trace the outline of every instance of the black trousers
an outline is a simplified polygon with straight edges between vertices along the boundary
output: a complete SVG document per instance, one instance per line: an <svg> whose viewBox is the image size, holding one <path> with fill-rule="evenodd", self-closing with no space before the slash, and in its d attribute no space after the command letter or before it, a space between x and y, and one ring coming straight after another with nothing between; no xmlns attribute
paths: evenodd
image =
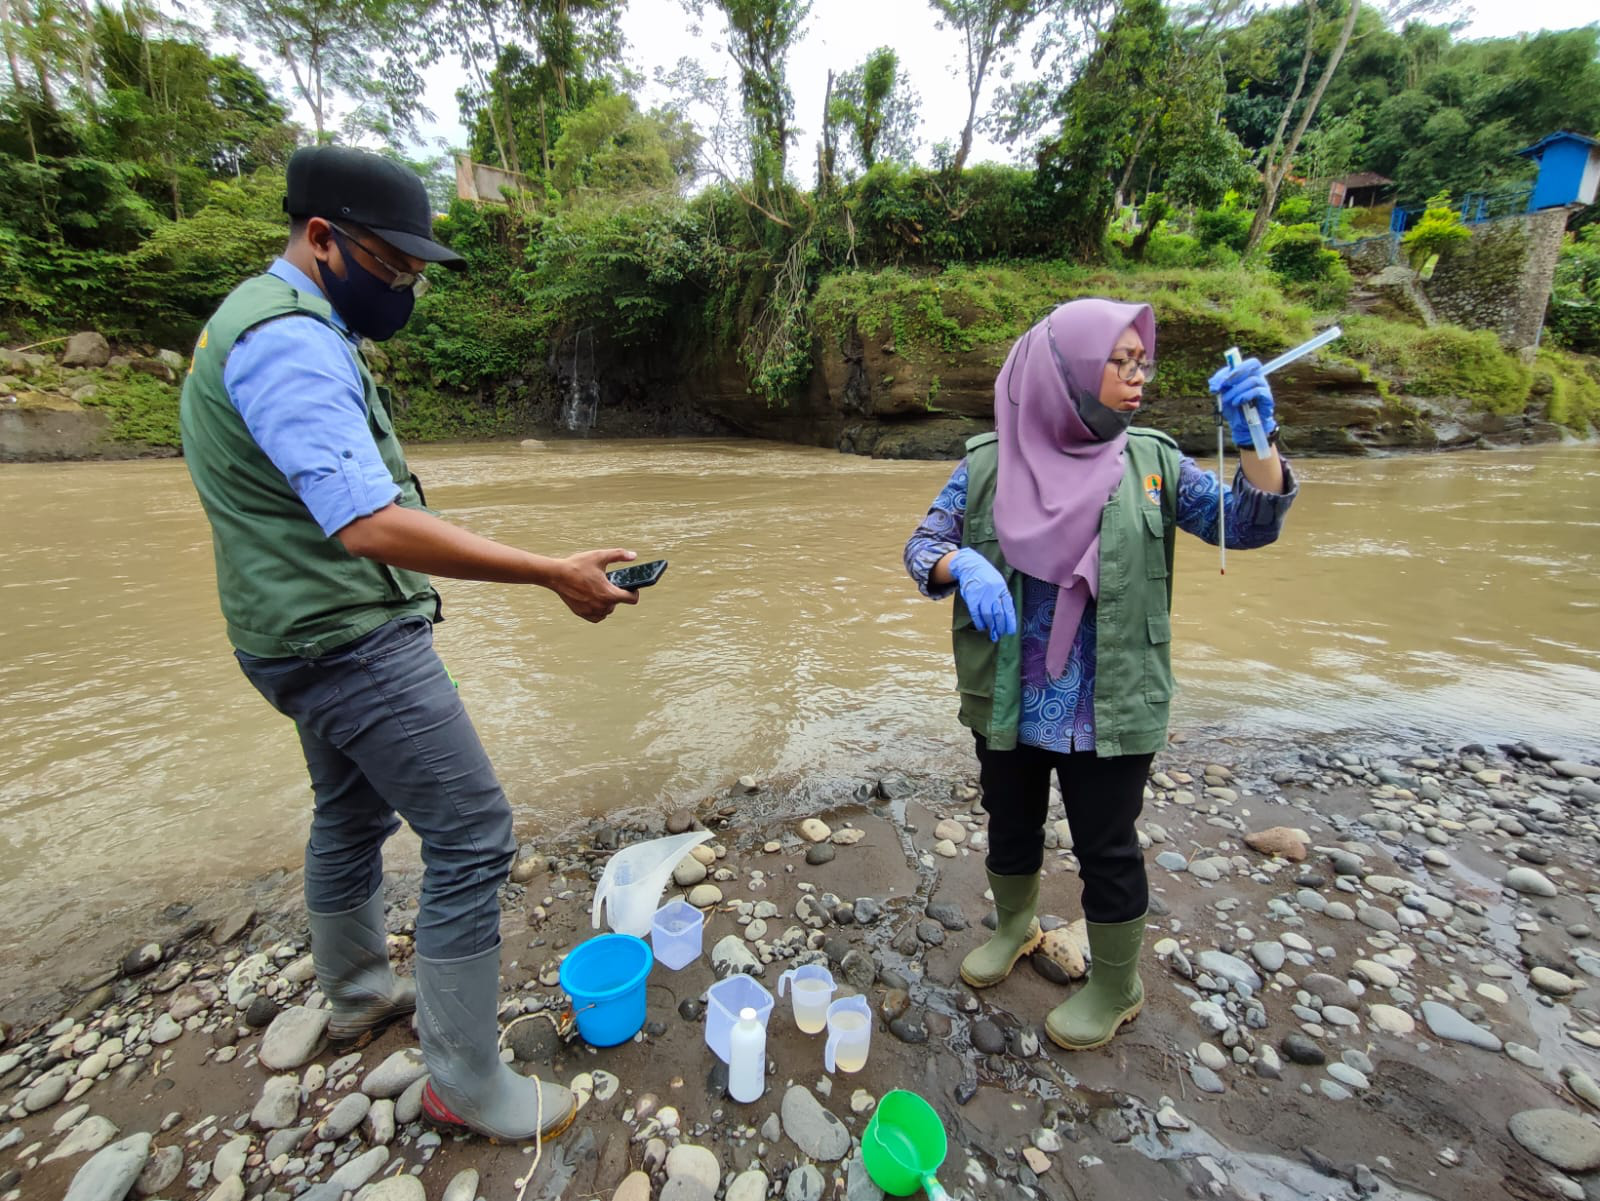
<svg viewBox="0 0 1600 1201"><path fill-rule="evenodd" d="M983 805L989 816L988 870L998 875L1032 875L1042 868L1051 771L1058 777L1082 881L1082 905L1087 921L1104 924L1125 922L1144 915L1148 907L1148 884L1135 826L1142 809L1143 793L1153 754L1100 758L1094 751L1062 753L1021 745L1010 751L991 751L982 735L975 735Z"/></svg>

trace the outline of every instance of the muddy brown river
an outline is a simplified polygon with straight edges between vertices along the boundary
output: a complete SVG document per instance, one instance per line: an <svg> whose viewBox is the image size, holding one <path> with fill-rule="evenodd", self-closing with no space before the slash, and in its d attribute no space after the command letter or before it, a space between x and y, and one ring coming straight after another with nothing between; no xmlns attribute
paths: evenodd
<svg viewBox="0 0 1600 1201"><path fill-rule="evenodd" d="M950 463L876 462L819 450L751 442L649 441L418 448L411 456L436 508L482 534L551 553L617 543L672 565L639 606L590 627L544 591L442 581L447 620L436 635L529 837L604 811L692 802L748 772L766 778L859 773L886 767L961 769L971 744L955 722L945 606L922 600L900 566L901 545L949 473ZM0 889L0 961L33 967L115 924L117 913L298 862L310 799L292 728L258 698L232 663L215 603L208 532L181 462L7 466L0 473ZM1520 738L1578 755L1600 747L1600 452L1591 447L1299 464L1303 493L1278 546L1230 556L1220 576L1216 551L1187 536L1180 540L1176 608L1177 730L1247 741L1383 744ZM398 862L415 851L397 838Z"/></svg>

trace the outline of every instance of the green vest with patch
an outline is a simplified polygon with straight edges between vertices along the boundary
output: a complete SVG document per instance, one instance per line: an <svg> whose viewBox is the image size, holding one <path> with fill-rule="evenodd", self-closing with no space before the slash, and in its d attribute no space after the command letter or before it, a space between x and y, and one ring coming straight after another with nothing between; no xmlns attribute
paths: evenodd
<svg viewBox="0 0 1600 1201"><path fill-rule="evenodd" d="M1156 752L1164 747L1174 683L1170 660L1170 612L1176 524L1176 496L1182 458L1176 443L1163 433L1133 428L1128 431L1124 475L1101 517L1096 632L1096 674L1093 700L1096 752L1102 757ZM977 629L959 591L955 595L952 633L962 723L985 737L994 750L1015 749L1021 712L1021 634L994 641ZM963 542L983 555L1006 579L1020 623L1024 577L1005 562L992 515L998 464L997 436L990 432L967 441L968 486Z"/></svg>
<svg viewBox="0 0 1600 1201"><path fill-rule="evenodd" d="M288 481L257 444L227 393L223 374L231 348L248 330L287 316L310 316L337 330L328 301L301 292L276 276L262 274L244 282L226 298L200 335L181 397L180 414L184 459L211 525L218 591L230 641L238 650L261 658L318 657L404 615L440 619L439 598L426 575L350 555L336 537L326 536ZM378 386L353 346L350 352L362 384L369 428L384 462L401 493L396 504L426 510L420 486L409 469L392 425L387 389Z"/></svg>

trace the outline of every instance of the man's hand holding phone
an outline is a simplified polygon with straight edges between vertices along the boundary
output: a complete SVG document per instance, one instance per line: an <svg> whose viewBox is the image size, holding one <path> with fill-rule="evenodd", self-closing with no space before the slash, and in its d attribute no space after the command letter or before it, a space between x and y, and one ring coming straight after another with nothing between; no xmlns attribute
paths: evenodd
<svg viewBox="0 0 1600 1201"><path fill-rule="evenodd" d="M617 587L606 574L606 568L613 563L629 563L637 557L634 551L619 549L582 551L564 559L566 569L551 587L574 613L587 621L597 623L609 616L618 604L638 604L638 592Z"/></svg>

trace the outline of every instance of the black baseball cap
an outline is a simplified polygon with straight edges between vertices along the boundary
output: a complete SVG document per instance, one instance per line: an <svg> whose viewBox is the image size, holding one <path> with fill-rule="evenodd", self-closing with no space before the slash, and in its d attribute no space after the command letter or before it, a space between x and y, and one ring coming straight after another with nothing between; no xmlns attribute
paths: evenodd
<svg viewBox="0 0 1600 1201"><path fill-rule="evenodd" d="M293 218L319 217L334 222L349 222L363 226L403 253L422 260L460 270L466 267L460 255L432 238L432 207L421 179L406 166L385 157L347 147L328 145L298 149L288 163L284 209Z"/></svg>

